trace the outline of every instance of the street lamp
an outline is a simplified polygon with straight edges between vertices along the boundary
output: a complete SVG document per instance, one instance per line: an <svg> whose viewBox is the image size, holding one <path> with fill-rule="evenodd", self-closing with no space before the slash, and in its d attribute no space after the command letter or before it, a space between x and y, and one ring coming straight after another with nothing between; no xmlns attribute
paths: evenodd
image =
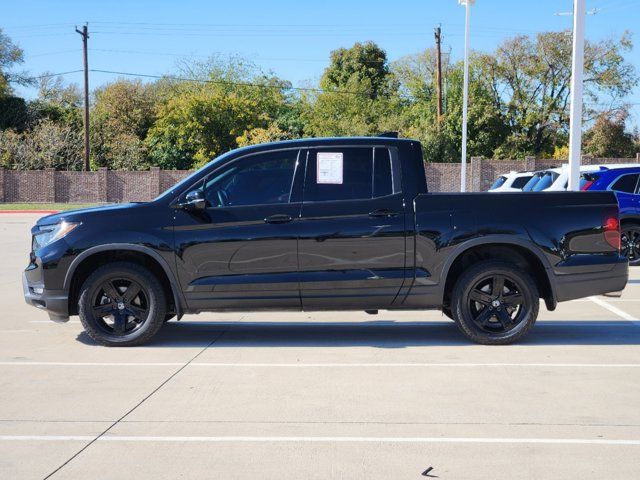
<svg viewBox="0 0 640 480"><path fill-rule="evenodd" d="M569 181L568 190L573 191L579 191L579 180L581 157L582 115L583 75L584 59L584 36L585 14L585 0L574 0L573 21L572 71L570 89L570 127L569 150Z"/></svg>
<svg viewBox="0 0 640 480"><path fill-rule="evenodd" d="M475 2L475 0L458 0L458 4L465 6L465 30L464 53L463 97L463 107L462 130L462 144L461 148L462 152L461 159L461 192L466 192L467 143L467 130L468 108L468 92L469 74L468 67L469 45L469 34L470 8Z"/></svg>

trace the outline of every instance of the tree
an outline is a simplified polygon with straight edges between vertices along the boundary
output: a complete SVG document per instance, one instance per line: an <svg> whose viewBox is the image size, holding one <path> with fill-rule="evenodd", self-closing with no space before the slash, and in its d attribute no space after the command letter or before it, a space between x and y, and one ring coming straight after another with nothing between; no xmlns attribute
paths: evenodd
<svg viewBox="0 0 640 480"><path fill-rule="evenodd" d="M150 164L144 139L156 118L158 94L154 84L145 84L138 80L130 81L121 79L96 90L94 94L95 99L92 111L91 124L92 162L96 166L104 166L114 169L140 170L149 168Z"/></svg>
<svg viewBox="0 0 640 480"><path fill-rule="evenodd" d="M4 34L0 27L0 97L11 95L12 91L11 84L29 85L33 82L22 72L16 72L12 71L13 67L24 62L23 52L8 36Z"/></svg>
<svg viewBox="0 0 640 480"><path fill-rule="evenodd" d="M325 70L319 85L323 91L319 93L309 93L304 98L306 106L303 115L305 126L305 133L316 136L371 135L384 130L398 130L399 118L393 115L400 110L400 99L397 94L398 84L390 71L385 51L372 42L357 43L349 49L339 49L331 53L331 63Z"/></svg>
<svg viewBox="0 0 640 480"><path fill-rule="evenodd" d="M594 157L603 158L603 157L624 158L634 157L636 153L636 137L632 134L626 131L626 121L629 113L625 110L620 110L612 115L605 112L600 114L597 118L594 124L585 134L583 138L583 152Z"/></svg>
<svg viewBox="0 0 640 480"><path fill-rule="evenodd" d="M214 59L210 63L190 64L186 73L200 81L176 85L168 99L159 106L157 120L149 132L146 141L153 163L164 168L187 169L202 165L219 155L238 146L238 141L248 141L249 132L259 129L267 129L279 119L285 120L290 99L286 93L291 85L272 75L263 74L256 67L234 59L223 64ZM279 129L285 131L284 120Z"/></svg>
<svg viewBox="0 0 640 480"><path fill-rule="evenodd" d="M518 36L502 43L494 54L479 54L476 58L483 71L482 77L491 93L495 106L502 114L509 129L509 134L504 143L494 154L498 157L512 157L528 155L552 155L556 146L566 144L568 129L568 105L570 92L572 37L570 32L545 32L537 35L534 39L524 36ZM618 40L609 39L597 42L585 42L585 57L584 95L590 103L599 103L604 98L610 98L614 105L636 85L637 81L633 66L625 62L623 53L631 49L630 36L626 33Z"/></svg>
<svg viewBox="0 0 640 480"><path fill-rule="evenodd" d="M11 130L0 131L0 158L4 167L13 169L26 170L53 168L60 170L80 170L82 166L83 138L80 132L69 126L59 125L48 119L44 119L34 126L32 130L21 133Z"/></svg>
<svg viewBox="0 0 640 480"><path fill-rule="evenodd" d="M45 73L40 80L38 95L37 99L29 103L29 121L32 126L44 119L48 119L56 123L79 130L82 128L82 121L81 105L82 99L80 91L76 84L72 84L66 85L63 78L50 76Z"/></svg>

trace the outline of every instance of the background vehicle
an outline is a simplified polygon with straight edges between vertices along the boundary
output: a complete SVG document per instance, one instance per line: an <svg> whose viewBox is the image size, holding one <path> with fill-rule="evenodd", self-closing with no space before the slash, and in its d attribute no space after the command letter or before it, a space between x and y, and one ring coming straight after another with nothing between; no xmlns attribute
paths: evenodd
<svg viewBox="0 0 640 480"><path fill-rule="evenodd" d="M522 191L523 188L533 176L533 172L521 172L511 171L510 173L500 176L494 183L488 191L491 192L513 192Z"/></svg>
<svg viewBox="0 0 640 480"><path fill-rule="evenodd" d="M150 202L64 212L42 218L35 224L29 263L22 277L26 302L49 311L53 320L63 321L78 313L87 334L104 345L138 345L150 339L172 315L227 310L365 310L376 314L378 309L442 309L469 339L482 344L508 344L521 338L534 326L541 298L550 310L559 302L624 289L629 264L621 254L617 202L613 192L488 195L484 193L454 194L428 194L421 147L417 141L387 138L332 138L289 141L247 147L224 154Z"/></svg>
<svg viewBox="0 0 640 480"><path fill-rule="evenodd" d="M531 192L535 186L545 174L545 170L543 170L534 172L531 178L525 185L522 190L524 192Z"/></svg>
<svg viewBox="0 0 640 480"><path fill-rule="evenodd" d="M582 173L581 178L581 189L586 191L609 190L615 193L619 204L621 224L622 246L622 251L629 259L630 265L640 265L640 166L629 166L625 168L604 168L600 171L589 173Z"/></svg>

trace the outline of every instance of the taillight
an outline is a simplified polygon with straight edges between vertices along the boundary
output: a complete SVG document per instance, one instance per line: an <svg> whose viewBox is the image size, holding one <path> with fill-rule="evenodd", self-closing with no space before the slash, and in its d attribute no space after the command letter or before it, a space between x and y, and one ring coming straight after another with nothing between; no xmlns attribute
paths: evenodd
<svg viewBox="0 0 640 480"><path fill-rule="evenodd" d="M607 243L611 246L620 251L621 245L621 240L620 225L619 221L617 217L609 217L605 219L603 226L604 236Z"/></svg>
<svg viewBox="0 0 640 480"><path fill-rule="evenodd" d="M584 191L588 190L593 184L595 182L591 180L592 181L588 181L582 186L581 190Z"/></svg>

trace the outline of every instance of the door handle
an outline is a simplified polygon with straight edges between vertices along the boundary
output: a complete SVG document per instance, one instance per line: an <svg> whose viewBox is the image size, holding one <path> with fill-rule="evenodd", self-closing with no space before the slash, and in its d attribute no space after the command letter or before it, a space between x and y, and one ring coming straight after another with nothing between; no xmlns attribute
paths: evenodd
<svg viewBox="0 0 640 480"><path fill-rule="evenodd" d="M264 221L265 223L276 224L281 224L290 222L294 219L289 215L285 214L276 214L265 218Z"/></svg>
<svg viewBox="0 0 640 480"><path fill-rule="evenodd" d="M387 218L394 217L398 215L398 213L387 209L380 209L369 213L370 218L371 217L380 218Z"/></svg>

